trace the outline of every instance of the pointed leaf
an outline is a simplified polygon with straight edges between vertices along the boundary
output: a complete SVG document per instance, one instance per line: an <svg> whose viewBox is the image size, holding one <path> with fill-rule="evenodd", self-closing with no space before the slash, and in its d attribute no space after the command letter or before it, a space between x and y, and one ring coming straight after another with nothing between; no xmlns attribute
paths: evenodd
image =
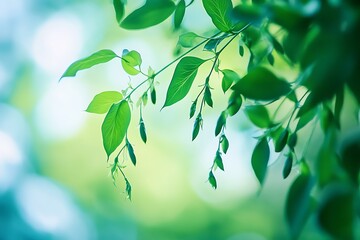
<svg viewBox="0 0 360 240"><path fill-rule="evenodd" d="M209 51L215 51L220 42L226 38L224 37L218 37L220 38L210 39L204 46L204 50Z"/></svg>
<svg viewBox="0 0 360 240"><path fill-rule="evenodd" d="M217 188L217 182L215 177L212 171L210 171L209 174L208 180L212 187L215 189Z"/></svg>
<svg viewBox="0 0 360 240"><path fill-rule="evenodd" d="M124 15L125 11L124 2L121 0L113 0L113 4L116 16L116 19L118 23L119 25Z"/></svg>
<svg viewBox="0 0 360 240"><path fill-rule="evenodd" d="M230 95L228 103L227 111L230 116L234 116L239 110L241 108L242 102L242 98L240 94L236 92L234 92Z"/></svg>
<svg viewBox="0 0 360 240"><path fill-rule="evenodd" d="M136 75L141 72L137 69L134 67L140 67L142 60L141 56L138 52L133 50L131 51L129 51L125 49L123 52L121 61L124 71L131 75Z"/></svg>
<svg viewBox="0 0 360 240"><path fill-rule="evenodd" d="M192 104L190 108L190 120L194 115L196 110L197 102L197 98Z"/></svg>
<svg viewBox="0 0 360 240"><path fill-rule="evenodd" d="M171 81L168 89L165 103L163 107L169 106L181 100L186 96L189 91L196 76L199 66L205 62L205 60L199 58L193 57L183 57L180 61L176 67L174 74Z"/></svg>
<svg viewBox="0 0 360 240"><path fill-rule="evenodd" d="M76 75L78 71L90 68L95 65L107 62L118 56L112 51L107 49L103 50L101 50L93 54L88 57L81 59L71 64L65 72L61 77L60 79L64 78L65 77L69 77L76 76Z"/></svg>
<svg viewBox="0 0 360 240"><path fill-rule="evenodd" d="M225 126L226 122L226 118L227 116L225 111L223 111L219 117L217 121L217 123L215 129L215 136L218 136L220 133L223 127Z"/></svg>
<svg viewBox="0 0 360 240"><path fill-rule="evenodd" d="M151 99L151 102L154 104L156 104L156 92L155 88L152 88L150 95Z"/></svg>
<svg viewBox="0 0 360 240"><path fill-rule="evenodd" d="M203 5L207 13L211 18L213 23L220 31L227 32L232 29L232 23L230 15L233 8L233 6L231 0L203 0Z"/></svg>
<svg viewBox="0 0 360 240"><path fill-rule="evenodd" d="M131 13L121 22L120 26L123 28L132 30L135 29L141 29L150 27L158 24L162 22L168 18L174 11L176 7L173 1L169 0L156 1L152 0L147 0L145 4Z"/></svg>
<svg viewBox="0 0 360 240"><path fill-rule="evenodd" d="M131 117L131 113L129 105L127 101L122 101L119 103L113 104L111 107L104 120L101 128L102 132L103 144L108 157L113 153L123 140L127 131L130 121Z"/></svg>
<svg viewBox="0 0 360 240"><path fill-rule="evenodd" d="M224 153L226 154L228 150L229 146L229 142L226 136L224 135L222 135L221 140L221 146L223 153Z"/></svg>
<svg viewBox="0 0 360 240"><path fill-rule="evenodd" d="M257 67L252 70L232 87L233 90L237 91L246 97L251 99L258 100L272 100L277 99L286 94L291 90L289 83L276 77L272 72L267 69L263 67Z"/></svg>
<svg viewBox="0 0 360 240"><path fill-rule="evenodd" d="M227 69L220 71L223 73L222 84L222 89L224 93L230 88L232 84L237 82L241 79L240 78L236 72L232 70Z"/></svg>
<svg viewBox="0 0 360 240"><path fill-rule="evenodd" d="M202 117L200 113L199 114L196 119L194 123L192 135L192 141L195 140L195 139L197 136L199 132L200 128L202 124Z"/></svg>
<svg viewBox="0 0 360 240"><path fill-rule="evenodd" d="M90 103L86 110L86 111L90 113L103 114L107 112L113 103L119 102L123 97L121 93L116 91L106 91L96 95Z"/></svg>
<svg viewBox="0 0 360 240"><path fill-rule="evenodd" d="M176 9L174 15L174 28L177 29L179 28L183 20L185 13L186 5L184 0L180 0L176 7Z"/></svg>
<svg viewBox="0 0 360 240"><path fill-rule="evenodd" d="M196 39L200 38L200 36L192 32L187 32L189 33L185 33L179 36L178 45L179 43L182 47L187 48L193 47L196 43Z"/></svg>
<svg viewBox="0 0 360 240"><path fill-rule="evenodd" d="M288 129L284 129L275 140L275 152L281 152L284 148L286 145L288 139L289 133Z"/></svg>
<svg viewBox="0 0 360 240"><path fill-rule="evenodd" d="M133 147L129 141L127 140L126 139L126 144L128 151L128 152L130 159L134 166L136 165L136 158Z"/></svg>
<svg viewBox="0 0 360 240"><path fill-rule="evenodd" d="M204 93L204 99L208 106L213 107L213 101L211 96L211 92L209 87L206 87Z"/></svg>
<svg viewBox="0 0 360 240"><path fill-rule="evenodd" d="M217 167L219 167L223 172L224 170L223 162L222 159L221 154L218 150L216 153L216 155L214 161Z"/></svg>
<svg viewBox="0 0 360 240"><path fill-rule="evenodd" d="M127 178L125 178L126 187L125 189L127 196L127 197L131 202L131 196L132 198L131 192L132 194L132 188L129 181L128 182Z"/></svg>
<svg viewBox="0 0 360 240"><path fill-rule="evenodd" d="M264 181L266 175L268 162L269 160L270 152L267 140L266 138L261 138L258 142L253 151L251 160L252 166L252 167L259 182L262 185Z"/></svg>
<svg viewBox="0 0 360 240"><path fill-rule="evenodd" d="M286 159L285 162L282 174L283 174L283 178L286 179L289 175L291 172L293 161L293 157L291 153Z"/></svg>
<svg viewBox="0 0 360 240"><path fill-rule="evenodd" d="M141 118L139 125L140 135L143 142L146 143L147 141L147 137L145 125L142 119Z"/></svg>
<svg viewBox="0 0 360 240"><path fill-rule="evenodd" d="M254 105L252 106L247 106L244 111L252 123L258 127L263 128L267 128L271 126L272 124L267 109L262 105Z"/></svg>

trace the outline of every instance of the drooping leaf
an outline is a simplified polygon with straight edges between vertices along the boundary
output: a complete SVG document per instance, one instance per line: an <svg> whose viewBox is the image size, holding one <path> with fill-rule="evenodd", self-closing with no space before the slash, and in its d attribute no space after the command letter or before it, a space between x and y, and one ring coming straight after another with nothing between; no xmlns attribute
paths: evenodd
<svg viewBox="0 0 360 240"><path fill-rule="evenodd" d="M127 196L127 197L131 202L132 194L132 188L130 183L127 179L126 177L125 180L126 185L125 189Z"/></svg>
<svg viewBox="0 0 360 240"><path fill-rule="evenodd" d="M218 151L217 150L214 161L217 167L219 167L223 172L224 170L223 162L222 160L221 153Z"/></svg>
<svg viewBox="0 0 360 240"><path fill-rule="evenodd" d="M181 100L186 96L189 91L196 76L198 69L205 61L205 60L199 58L193 57L183 57L177 65L171 81L169 87L167 91L166 99L165 103L163 107L169 106Z"/></svg>
<svg viewBox="0 0 360 240"><path fill-rule="evenodd" d="M123 97L121 93L116 91L106 91L96 95L90 103L86 110L86 111L90 113L103 114L107 112L113 103L119 102Z"/></svg>
<svg viewBox="0 0 360 240"><path fill-rule="evenodd" d="M187 48L193 47L196 43L196 39L200 38L200 36L192 32L187 32L189 33L185 33L179 36L178 45L179 43L182 47Z"/></svg>
<svg viewBox="0 0 360 240"><path fill-rule="evenodd" d="M257 67L252 70L244 77L235 84L232 88L235 92L236 91L240 93L245 96L244 97L256 100L272 100L277 99L286 94L291 90L289 83L276 77L272 72L267 69L263 67Z"/></svg>
<svg viewBox="0 0 360 240"><path fill-rule="evenodd" d="M114 160L114 162L111 166L111 176L114 184L115 186L115 177L117 176L115 176L117 172L118 168L118 156L116 156Z"/></svg>
<svg viewBox="0 0 360 240"><path fill-rule="evenodd" d="M125 11L124 2L121 0L113 0L113 4L116 16L116 19L119 25L120 25L120 23L124 15Z"/></svg>
<svg viewBox="0 0 360 240"><path fill-rule="evenodd" d="M288 139L288 140L287 144L292 151L294 151L294 149L297 143L297 133L295 132L293 133L292 133Z"/></svg>
<svg viewBox="0 0 360 240"><path fill-rule="evenodd" d="M244 111L252 123L258 127L263 128L267 128L271 126L272 124L267 109L262 105L254 105L250 106L246 106L246 107Z"/></svg>
<svg viewBox="0 0 360 240"><path fill-rule="evenodd" d="M233 8L231 0L202 0L203 4L204 7L207 13L211 18L213 23L219 30L223 32L227 32L231 30L232 27L231 12Z"/></svg>
<svg viewBox="0 0 360 240"><path fill-rule="evenodd" d="M244 47L241 45L239 45L239 54L242 58L244 55Z"/></svg>
<svg viewBox="0 0 360 240"><path fill-rule="evenodd" d="M134 166L136 165L136 158L132 144L127 140L129 139L126 139L126 145L130 159Z"/></svg>
<svg viewBox="0 0 360 240"><path fill-rule="evenodd" d="M215 51L220 42L226 38L224 37L217 37L219 38L211 39L204 45L204 50L209 51Z"/></svg>
<svg viewBox="0 0 360 240"><path fill-rule="evenodd" d="M261 138L258 142L253 151L251 161L252 167L257 178L260 184L262 185L264 181L266 175L268 162L269 161L270 151L268 143L266 138Z"/></svg>
<svg viewBox="0 0 360 240"><path fill-rule="evenodd" d="M289 154L286 159L285 162L282 173L284 179L286 179L289 175L291 172L293 162L293 158L292 154Z"/></svg>
<svg viewBox="0 0 360 240"><path fill-rule="evenodd" d="M313 186L313 182L310 174L300 174L292 184L288 192L287 196L285 209L286 219L292 238L296 239L301 231L309 215L311 204L310 192Z"/></svg>
<svg viewBox="0 0 360 240"><path fill-rule="evenodd" d="M190 108L190 120L194 115L196 110L197 102L197 98L192 104Z"/></svg>
<svg viewBox="0 0 360 240"><path fill-rule="evenodd" d="M212 171L209 172L208 180L212 187L215 189L217 188L217 182L215 177Z"/></svg>
<svg viewBox="0 0 360 240"><path fill-rule="evenodd" d="M226 122L227 115L225 111L223 111L220 115L217 121L217 123L215 129L215 136L218 136L220 133L223 127L225 126Z"/></svg>
<svg viewBox="0 0 360 240"><path fill-rule="evenodd" d="M213 102L211 94L210 87L208 86L206 87L205 88L204 95L204 99L208 106L213 107Z"/></svg>
<svg viewBox="0 0 360 240"><path fill-rule="evenodd" d="M286 145L288 138L289 134L289 130L288 129L284 129L275 140L275 152L281 152L284 148Z"/></svg>
<svg viewBox="0 0 360 240"><path fill-rule="evenodd" d="M222 84L222 89L224 93L230 88L232 84L237 82L241 79L240 78L237 73L232 70L228 69L227 69L220 71L223 73Z"/></svg>
<svg viewBox="0 0 360 240"><path fill-rule="evenodd" d="M272 65L273 66L275 62L275 61L274 57L271 53L267 55L267 59L271 66Z"/></svg>
<svg viewBox="0 0 360 240"><path fill-rule="evenodd" d="M140 71L134 67L140 67L142 60L141 55L136 51L135 50L129 51L125 49L123 52L121 61L124 71L131 75L136 75L141 72Z"/></svg>
<svg viewBox="0 0 360 240"><path fill-rule="evenodd" d="M201 126L202 126L202 120L203 122L202 117L200 112L195 120L193 128L192 137L192 141L194 141L198 134Z"/></svg>
<svg viewBox="0 0 360 240"><path fill-rule="evenodd" d="M242 98L240 94L236 92L234 92L230 95L228 103L227 111L230 116L234 116L239 110L241 108L242 102Z"/></svg>
<svg viewBox="0 0 360 240"><path fill-rule="evenodd" d="M139 125L140 135L143 142L146 143L147 141L147 137L145 125L143 120L141 117Z"/></svg>
<svg viewBox="0 0 360 240"><path fill-rule="evenodd" d="M304 127L316 116L317 110L318 109L313 109L309 111L300 117L296 127L296 131L298 131Z"/></svg>
<svg viewBox="0 0 360 240"><path fill-rule="evenodd" d="M185 1L186 0L180 0L176 7L174 15L174 28L177 29L179 28L183 20L185 13L186 6Z"/></svg>
<svg viewBox="0 0 360 240"><path fill-rule="evenodd" d="M146 106L148 101L148 92L147 91L145 92L144 93L141 98L141 100L143 104L143 106Z"/></svg>
<svg viewBox="0 0 360 240"><path fill-rule="evenodd" d="M158 24L162 22L168 18L174 11L176 7L173 1L169 0L164 0L160 1L156 0L147 0L145 4L131 13L121 22L120 27L131 30L147 28Z"/></svg>
<svg viewBox="0 0 360 240"><path fill-rule="evenodd" d="M223 153L224 153L226 154L228 150L229 146L229 142L226 136L224 135L222 135L221 140L221 146Z"/></svg>
<svg viewBox="0 0 360 240"><path fill-rule="evenodd" d="M78 71L90 68L95 65L107 62L118 56L111 50L105 49L106 50L101 50L93 54L88 57L81 59L71 64L61 77L60 80L65 77L69 77L76 76L76 75Z"/></svg>
<svg viewBox="0 0 360 240"><path fill-rule="evenodd" d="M107 114L104 120L101 128L102 132L103 144L108 157L113 153L123 140L127 131L131 118L131 113L129 105L127 101L122 101L119 103L113 104Z"/></svg>
<svg viewBox="0 0 360 240"><path fill-rule="evenodd" d="M150 95L151 99L151 102L154 104L156 104L156 92L155 88L152 88L151 91Z"/></svg>

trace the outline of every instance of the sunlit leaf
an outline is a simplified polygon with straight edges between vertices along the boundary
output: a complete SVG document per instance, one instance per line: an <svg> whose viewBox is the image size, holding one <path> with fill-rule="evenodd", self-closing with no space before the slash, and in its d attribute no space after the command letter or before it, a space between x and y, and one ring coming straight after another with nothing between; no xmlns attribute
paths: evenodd
<svg viewBox="0 0 360 240"><path fill-rule="evenodd" d="M123 97L121 93L116 91L106 91L96 95L90 103L86 110L86 111L90 113L103 114L107 112L113 103L119 102Z"/></svg>
<svg viewBox="0 0 360 240"><path fill-rule="evenodd" d="M101 50L93 54L88 57L81 59L71 64L65 72L61 77L60 80L64 77L69 77L74 76L76 75L78 71L90 68L95 65L107 62L118 56L113 51L106 49L104 50Z"/></svg>
<svg viewBox="0 0 360 240"><path fill-rule="evenodd" d="M150 27L158 24L162 22L168 18L174 11L176 7L173 1L169 0L164 0L160 1L156 0L147 0L145 4L131 13L121 22L120 27L127 29L141 29Z"/></svg>
<svg viewBox="0 0 360 240"><path fill-rule="evenodd" d="M196 39L200 38L200 36L192 32L187 32L189 33L185 33L179 36L179 38L178 42L182 47L186 48L193 47L196 43Z"/></svg>
<svg viewBox="0 0 360 240"><path fill-rule="evenodd" d="M179 101L185 97L189 91L196 76L198 69L205 61L205 60L199 58L193 57L183 57L177 65L171 81L169 87L167 91L166 99L165 103L163 107L169 106Z"/></svg>
<svg viewBox="0 0 360 240"><path fill-rule="evenodd" d="M267 128L271 126L272 124L267 109L262 105L254 105L250 106L246 106L246 107L244 111L252 123L258 127L263 128Z"/></svg>
<svg viewBox="0 0 360 240"><path fill-rule="evenodd" d="M277 99L286 94L291 90L289 83L276 77L272 72L267 69L263 67L257 67L251 71L244 77L235 84L232 88L233 90L237 91L246 97L251 99L258 100L272 100Z"/></svg>
<svg viewBox="0 0 360 240"><path fill-rule="evenodd" d="M102 132L103 144L108 157L113 153L123 140L127 131L130 121L131 117L131 113L129 105L127 101L122 101L119 103L113 104L111 107L104 120L101 128Z"/></svg>
<svg viewBox="0 0 360 240"><path fill-rule="evenodd" d="M141 56L138 52L133 50L131 51L129 51L125 49L123 52L121 61L123 68L128 74L132 75L136 75L141 72L139 70L134 67L140 67L142 60Z"/></svg>
<svg viewBox="0 0 360 240"><path fill-rule="evenodd" d="M230 88L232 84L238 82L240 79L239 75L234 71L229 69L224 69L226 70L221 70L222 74L223 72L222 85L222 89L224 93Z"/></svg>
<svg viewBox="0 0 360 240"><path fill-rule="evenodd" d="M270 151L268 143L266 138L261 138L258 142L253 151L251 161L252 167L257 178L260 184L262 185L265 179L266 174L267 170L268 160L269 162Z"/></svg>
<svg viewBox="0 0 360 240"><path fill-rule="evenodd" d="M211 18L214 25L221 31L226 32L230 30L231 30L232 26L231 16L230 15L233 8L231 0L202 0L203 4L204 7L207 13Z"/></svg>
<svg viewBox="0 0 360 240"><path fill-rule="evenodd" d="M177 29L179 28L183 20L185 13L186 5L184 0L180 0L176 7L176 9L174 15L174 28Z"/></svg>

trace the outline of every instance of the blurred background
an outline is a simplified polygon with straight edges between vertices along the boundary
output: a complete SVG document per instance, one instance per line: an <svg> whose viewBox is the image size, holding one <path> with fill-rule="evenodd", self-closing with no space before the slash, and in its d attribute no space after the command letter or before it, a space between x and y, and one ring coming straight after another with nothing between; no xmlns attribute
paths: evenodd
<svg viewBox="0 0 360 240"><path fill-rule="evenodd" d="M135 32L120 29L116 22L111 1L55 0L17 0L13 1L0 1L0 239L122 239L126 240L145 239L167 240L178 239L213 239L240 240L289 239L284 218L283 208L287 189L296 175L296 171L286 180L282 180L281 173L284 156L272 155L266 184L261 192L251 168L250 159L257 132L241 114L229 122L227 133L230 143L229 153L224 158L225 172L215 171L219 189L213 190L207 180L208 172L214 158L218 140L212 135L219 112L226 107L222 91L216 91L214 109L205 108L204 128L195 142L191 142L192 120L188 119L189 107L197 92L192 93L180 103L160 111L171 76L173 67L158 76L158 104L154 106L150 104L144 109L144 120L147 127L148 141L146 145L142 143L138 131L138 109L134 108L134 113L129 133L138 159L136 169L126 159L126 172L133 188L133 201L127 200L124 191L124 184L120 175L114 186L110 174L110 170L102 144L100 128L104 115L90 115L84 111L95 94L108 90L121 90L128 86L129 78L123 71L118 60L79 73L76 78L68 78L58 81L63 72L72 62L102 49L112 49L120 55L123 49L136 50L142 54L144 70L149 66L158 70L174 58L173 54L179 33L173 33L170 19L162 25ZM203 33L212 29L210 18L206 16L198 0L185 16L184 28ZM310 219L300 239L327 239L318 229L314 219ZM245 69L244 60L225 57L235 50L235 45L224 53L223 65L241 71ZM207 70L206 65L197 77L199 86ZM134 9L142 1L129 1L128 9ZM135 77L130 80L134 86L142 79ZM220 89L220 84L213 80L212 85L215 89Z"/></svg>

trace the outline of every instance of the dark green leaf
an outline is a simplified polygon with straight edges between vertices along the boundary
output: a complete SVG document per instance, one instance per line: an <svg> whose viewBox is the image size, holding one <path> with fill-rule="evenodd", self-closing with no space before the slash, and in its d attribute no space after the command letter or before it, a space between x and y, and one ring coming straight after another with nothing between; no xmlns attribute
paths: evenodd
<svg viewBox="0 0 360 240"><path fill-rule="evenodd" d="M271 126L272 124L267 109L262 105L254 105L252 106L247 106L244 111L252 123L258 127L263 128L267 128Z"/></svg>
<svg viewBox="0 0 360 240"><path fill-rule="evenodd" d="M235 72L232 70L227 69L220 71L223 73L222 84L222 89L224 93L230 88L232 84L238 82L240 79L239 75Z"/></svg>
<svg viewBox="0 0 360 240"><path fill-rule="evenodd" d="M270 34L270 38L272 42L274 48L278 53L283 54L284 54L284 50L282 46L276 38L271 35Z"/></svg>
<svg viewBox="0 0 360 240"><path fill-rule="evenodd" d="M119 103L113 104L107 114L104 120L101 128L102 132L103 144L108 158L115 150L120 144L123 140L127 131L131 118L131 113L129 105L127 101L122 101Z"/></svg>
<svg viewBox="0 0 360 240"><path fill-rule="evenodd" d="M220 37L215 39L210 39L204 46L204 50L211 51L215 51L218 45L221 41L225 39L224 37Z"/></svg>
<svg viewBox="0 0 360 240"><path fill-rule="evenodd" d="M133 147L129 141L128 140L127 138L126 140L126 144L128 151L128 152L130 159L134 166L136 165L136 158Z"/></svg>
<svg viewBox="0 0 360 240"><path fill-rule="evenodd" d="M272 65L273 66L275 61L274 57L271 53L267 55L267 59L271 66Z"/></svg>
<svg viewBox="0 0 360 240"><path fill-rule="evenodd" d="M275 139L275 152L281 152L284 148L287 142L289 133L288 129L284 129L280 134L278 138Z"/></svg>
<svg viewBox="0 0 360 240"><path fill-rule="evenodd" d="M269 160L270 152L267 140L266 138L261 138L258 142L253 151L251 161L252 167L259 182L262 185L264 181L266 175L268 162Z"/></svg>
<svg viewBox="0 0 360 240"><path fill-rule="evenodd" d="M313 182L311 176L307 174L300 174L297 178L293 183L290 188L287 195L285 210L286 216L286 220L288 224L291 235L293 239L296 239L301 231L309 215L311 205L310 198L310 193L313 186Z"/></svg>
<svg viewBox="0 0 360 240"><path fill-rule="evenodd" d="M74 76L76 75L78 71L90 68L95 65L107 62L118 56L113 52L113 51L105 49L106 50L101 50L95 53L88 57L79 60L71 64L65 72L61 77L60 80L64 77L69 77Z"/></svg>
<svg viewBox="0 0 360 240"><path fill-rule="evenodd" d="M131 202L131 194L132 188L129 181L125 178L126 188L125 189L127 196L127 197Z"/></svg>
<svg viewBox="0 0 360 240"><path fill-rule="evenodd" d="M151 102L154 104L156 104L156 92L155 88L152 88L151 91L150 95L151 99Z"/></svg>
<svg viewBox="0 0 360 240"><path fill-rule="evenodd" d="M143 119L140 119L139 127L140 133L141 138L144 143L148 142L147 141L147 137L145 125Z"/></svg>
<svg viewBox="0 0 360 240"><path fill-rule="evenodd" d="M233 90L237 91L242 94L247 98L258 100L272 100L277 99L286 94L291 90L289 83L276 77L272 72L267 69L263 67L257 67L251 71L243 78L235 84L232 88Z"/></svg>
<svg viewBox="0 0 360 240"><path fill-rule="evenodd" d="M297 140L297 133L295 132L291 134L289 138L287 143L289 147L293 152L295 147L296 146Z"/></svg>
<svg viewBox="0 0 360 240"><path fill-rule="evenodd" d="M346 185L342 186L333 186L327 189L326 195L320 207L318 218L319 223L321 227L335 239L354 239L355 216L356 208L355 197L353 191Z"/></svg>
<svg viewBox="0 0 360 240"><path fill-rule="evenodd" d="M103 114L107 112L113 103L119 102L123 97L122 94L116 91L106 91L96 95L90 103L86 110L86 111L90 113Z"/></svg>
<svg viewBox="0 0 360 240"><path fill-rule="evenodd" d="M168 18L174 11L176 7L173 1L169 0L164 0L160 1L154 0L147 0L143 6L129 14L121 23L120 26L126 29L141 29L150 27L158 24L162 22Z"/></svg>
<svg viewBox="0 0 360 240"><path fill-rule="evenodd" d="M226 154L228 150L229 146L229 142L226 136L224 135L222 135L221 138L221 146L223 153L224 153Z"/></svg>
<svg viewBox="0 0 360 240"><path fill-rule="evenodd" d="M187 32L189 33L185 33L179 36L179 38L178 42L182 47L187 48L193 47L196 43L196 39L200 38L200 36L192 32Z"/></svg>
<svg viewBox="0 0 360 240"><path fill-rule="evenodd" d="M234 92L230 95L228 103L227 111L230 116L234 116L239 110L242 104L242 98L240 94L236 92Z"/></svg>
<svg viewBox="0 0 360 240"><path fill-rule="evenodd" d="M186 5L184 0L180 0L176 7L176 9L174 15L174 28L177 29L179 28L183 20L185 13Z"/></svg>
<svg viewBox="0 0 360 240"><path fill-rule="evenodd" d="M304 127L316 116L317 110L318 109L313 109L309 111L300 117L298 122L297 124L296 131L298 131Z"/></svg>
<svg viewBox="0 0 360 240"><path fill-rule="evenodd" d="M192 104L190 108L190 120L194 115L196 110L197 102L197 98Z"/></svg>
<svg viewBox="0 0 360 240"><path fill-rule="evenodd" d="M169 106L179 101L185 97L189 91L196 76L198 69L205 61L205 60L199 58L193 57L183 57L177 65L173 76L168 89L165 103L163 107Z"/></svg>
<svg viewBox="0 0 360 240"><path fill-rule="evenodd" d="M244 47L241 45L239 45L239 54L242 58L244 55Z"/></svg>
<svg viewBox="0 0 360 240"><path fill-rule="evenodd" d="M341 146L341 159L340 163L343 169L346 171L349 178L354 184L356 186L360 185L359 184L360 162L360 135L358 132L353 135L351 135L344 139Z"/></svg>
<svg viewBox="0 0 360 240"><path fill-rule="evenodd" d="M116 16L116 19L118 23L119 25L124 15L125 10L123 1L121 0L113 0L113 4Z"/></svg>
<svg viewBox="0 0 360 240"><path fill-rule="evenodd" d="M336 123L339 127L340 129L341 121L341 113L343 108L344 102L344 91L345 90L341 89L337 92L336 97L336 98L334 110L334 116L336 120Z"/></svg>
<svg viewBox="0 0 360 240"><path fill-rule="evenodd" d="M284 179L286 179L289 175L291 172L293 162L293 158L292 154L288 154L290 155L286 158L282 174Z"/></svg>
<svg viewBox="0 0 360 240"><path fill-rule="evenodd" d="M210 171L209 174L208 180L212 187L215 189L217 188L217 182L215 177L212 171Z"/></svg>
<svg viewBox="0 0 360 240"><path fill-rule="evenodd" d="M203 4L204 7L207 13L211 18L213 23L220 31L225 32L227 32L232 29L231 12L233 8L231 0L202 0Z"/></svg>
<svg viewBox="0 0 360 240"><path fill-rule="evenodd" d="M224 170L223 162L222 159L221 154L218 150L216 153L216 155L214 161L217 167L219 167L223 172Z"/></svg>
<svg viewBox="0 0 360 240"><path fill-rule="evenodd" d="M335 127L336 125L336 121L334 115L329 107L328 107L324 104L323 108L320 115L320 125L323 131L326 132L328 131L330 127Z"/></svg>
<svg viewBox="0 0 360 240"><path fill-rule="evenodd" d="M290 93L286 95L287 99L288 99L293 102L297 104L298 102L298 101L295 91L291 91Z"/></svg>
<svg viewBox="0 0 360 240"><path fill-rule="evenodd" d="M118 156L116 156L114 160L114 162L111 166L111 175L114 185L115 183L115 175L117 171L118 167Z"/></svg>
<svg viewBox="0 0 360 240"><path fill-rule="evenodd" d="M204 95L204 99L208 106L213 107L213 101L211 95L210 87L205 87Z"/></svg>
<svg viewBox="0 0 360 240"><path fill-rule="evenodd" d="M225 125L226 123L226 119L227 115L225 111L223 111L219 117L217 121L217 122L215 130L215 136L218 136L220 133L222 129Z"/></svg>
<svg viewBox="0 0 360 240"><path fill-rule="evenodd" d="M140 67L142 60L140 55L137 51L131 50L133 51L129 51L125 49L123 52L121 61L124 71L131 75L136 75L141 72L137 69L134 67Z"/></svg>
<svg viewBox="0 0 360 240"><path fill-rule="evenodd" d="M199 113L196 119L195 120L193 128L192 136L192 140L196 140L195 139L197 136L199 132L200 128L202 125L202 120L203 122L201 114Z"/></svg>

